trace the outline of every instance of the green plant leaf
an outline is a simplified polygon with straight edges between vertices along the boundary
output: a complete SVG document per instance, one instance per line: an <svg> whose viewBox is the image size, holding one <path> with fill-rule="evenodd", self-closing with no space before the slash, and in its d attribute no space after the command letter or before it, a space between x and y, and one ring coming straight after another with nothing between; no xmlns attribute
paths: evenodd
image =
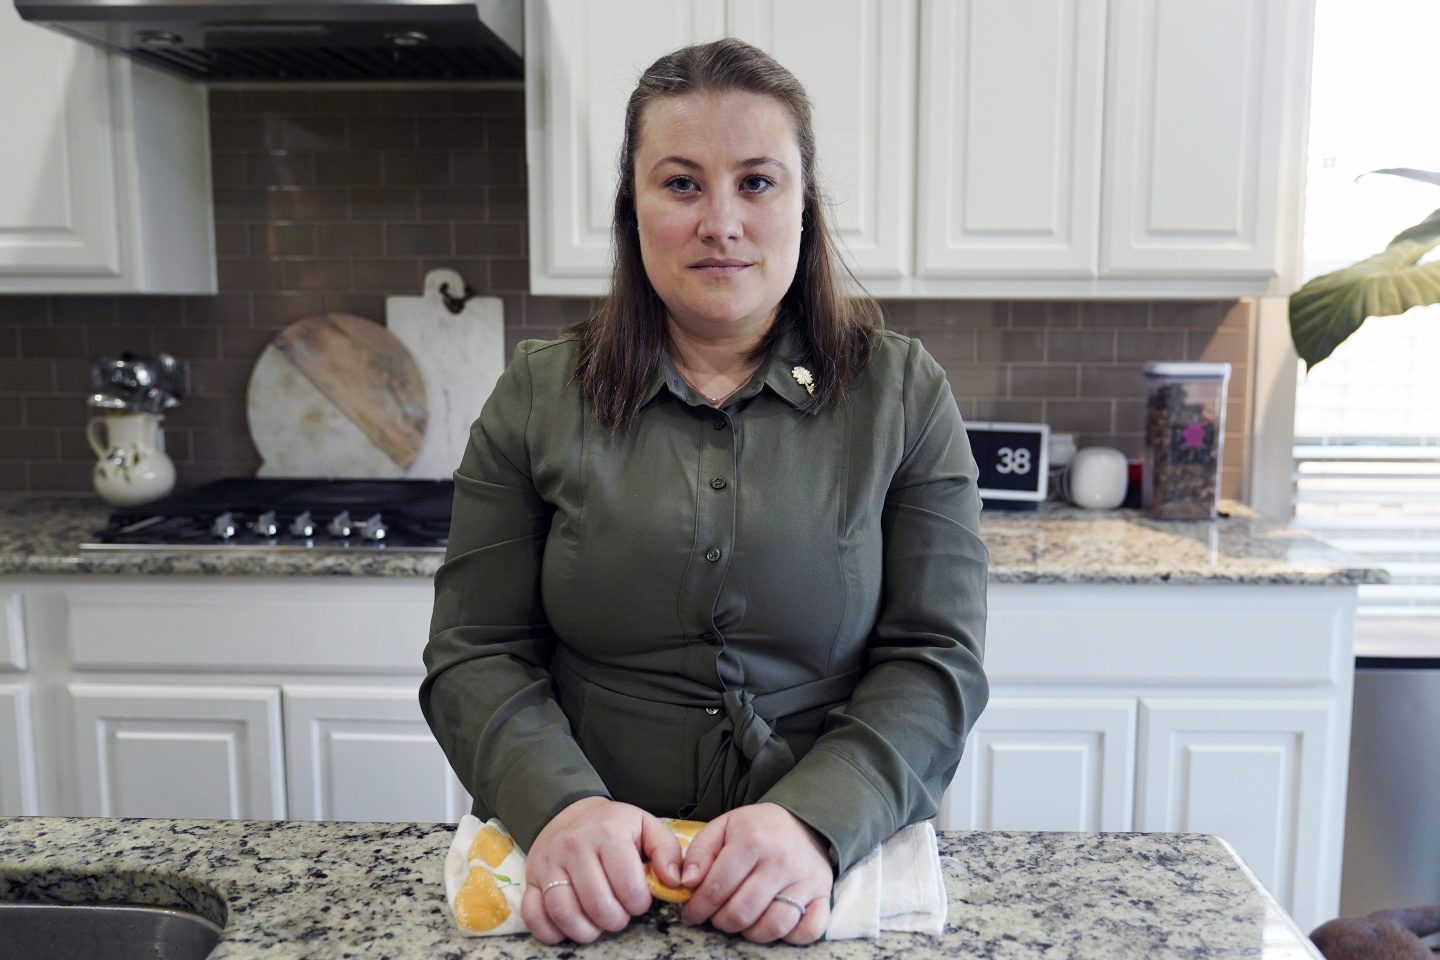
<svg viewBox="0 0 1440 960"><path fill-rule="evenodd" d="M1412 168L1384 168L1367 172L1375 174L1387 174L1424 182L1440 185L1440 172L1423 170ZM1368 174L1360 174L1364 176Z"/></svg>
<svg viewBox="0 0 1440 960"><path fill-rule="evenodd" d="M1440 210L1436 210L1420 223L1405 230L1392 239L1383 252L1342 269L1313 278L1289 297L1291 334L1298 355L1305 360L1307 372L1326 358L1370 316L1396 316L1414 307L1440 303L1440 261L1418 262L1431 250L1440 245Z"/></svg>

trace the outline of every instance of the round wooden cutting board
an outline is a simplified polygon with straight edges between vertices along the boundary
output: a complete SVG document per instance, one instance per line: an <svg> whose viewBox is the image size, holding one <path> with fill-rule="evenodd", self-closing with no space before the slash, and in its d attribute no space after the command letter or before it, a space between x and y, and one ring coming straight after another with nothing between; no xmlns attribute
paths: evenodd
<svg viewBox="0 0 1440 960"><path fill-rule="evenodd" d="M417 458L426 434L428 417L426 391L421 370L403 343L383 326L355 315L328 313L300 320L283 329L262 353L253 370L247 392L247 414L252 438L264 462L256 474L262 476L352 477L399 477Z"/></svg>

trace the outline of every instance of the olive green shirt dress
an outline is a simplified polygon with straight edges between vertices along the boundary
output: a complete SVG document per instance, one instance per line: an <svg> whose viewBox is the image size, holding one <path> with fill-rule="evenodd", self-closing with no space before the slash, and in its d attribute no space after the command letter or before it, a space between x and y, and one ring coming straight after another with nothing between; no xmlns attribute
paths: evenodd
<svg viewBox="0 0 1440 960"><path fill-rule="evenodd" d="M574 341L522 342L478 418L458 469L446 559L435 575L435 600L420 697L425 716L482 817L499 816L526 849L558 810L583 796L604 795L665 815L709 819L740 804L769 801L788 809L831 841L832 865L841 872L900 827L934 815L989 691L982 667L988 552L980 538L976 465L945 373L918 341L886 331L843 401L813 417L798 410L808 393L795 376L797 337L786 331L748 382L717 410L683 380L663 353L644 405L630 429L617 434L597 423L574 376Z"/></svg>

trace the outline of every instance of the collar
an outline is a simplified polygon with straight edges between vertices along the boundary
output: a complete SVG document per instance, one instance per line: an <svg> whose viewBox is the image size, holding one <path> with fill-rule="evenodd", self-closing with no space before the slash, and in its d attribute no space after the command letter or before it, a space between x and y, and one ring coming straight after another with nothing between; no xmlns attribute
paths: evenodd
<svg viewBox="0 0 1440 960"><path fill-rule="evenodd" d="M767 369L763 383L793 407L798 409L809 400L810 396L806 388L794 378L792 371L805 360L800 335L791 327L787 326L773 346L769 357L763 362Z"/></svg>
<svg viewBox="0 0 1440 960"><path fill-rule="evenodd" d="M803 361L801 337L788 325L772 345L769 354L748 382L738 390L733 399L748 399L766 387L798 410L810 397L805 387L795 380L791 370ZM679 399L693 405L706 402L680 375L666 349L662 349L641 403L642 407L653 401L664 387Z"/></svg>

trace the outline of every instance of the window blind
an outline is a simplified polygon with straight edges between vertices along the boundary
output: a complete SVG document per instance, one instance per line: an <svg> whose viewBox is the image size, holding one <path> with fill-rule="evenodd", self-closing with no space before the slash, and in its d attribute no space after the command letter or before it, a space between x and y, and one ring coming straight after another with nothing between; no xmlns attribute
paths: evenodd
<svg viewBox="0 0 1440 960"><path fill-rule="evenodd" d="M1328 359L1298 379L1294 452L1294 523L1330 543L1390 572L1391 583L1359 587L1359 634L1385 637L1440 636L1440 308L1428 307L1397 317L1372 318Z"/></svg>

